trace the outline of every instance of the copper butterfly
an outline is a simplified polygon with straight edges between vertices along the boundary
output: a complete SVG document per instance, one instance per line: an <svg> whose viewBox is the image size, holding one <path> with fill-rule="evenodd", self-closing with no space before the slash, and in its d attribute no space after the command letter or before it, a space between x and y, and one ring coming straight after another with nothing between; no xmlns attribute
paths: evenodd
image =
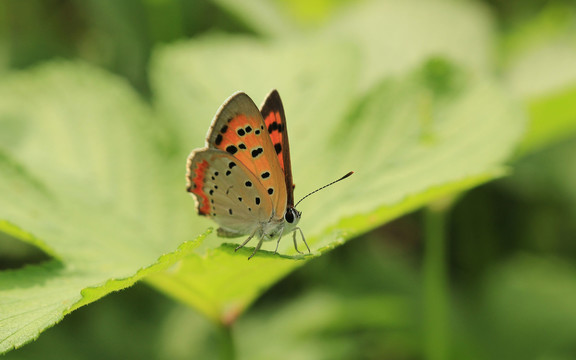
<svg viewBox="0 0 576 360"><path fill-rule="evenodd" d="M198 214L212 218L220 226L217 231L218 235L224 237L236 237L248 235L248 237L236 250L247 244L252 238L257 237L259 241L249 259L259 250L263 242L277 238L276 251L283 235L293 232L294 247L298 253L295 231L299 231L306 246L310 250L301 229L297 226L302 214L294 206L294 189L285 114L279 93L274 89L267 96L260 110L248 95L239 91L225 101L216 114L208 131L206 143L206 147L192 151L187 160L187 191L194 195ZM351 172L333 183L350 176ZM330 185L331 183L305 196Z"/></svg>

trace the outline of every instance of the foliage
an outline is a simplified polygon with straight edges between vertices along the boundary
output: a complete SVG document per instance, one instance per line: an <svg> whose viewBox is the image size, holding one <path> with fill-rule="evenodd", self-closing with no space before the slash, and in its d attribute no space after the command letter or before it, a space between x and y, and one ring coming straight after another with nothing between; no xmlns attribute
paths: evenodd
<svg viewBox="0 0 576 360"><path fill-rule="evenodd" d="M20 261L26 265L0 271L0 352L7 352L34 339L65 316L71 318L30 345L7 355L34 359L55 340L65 357L111 357L119 347L127 354L146 354L152 358L215 358L233 334L237 358L414 358L422 355L461 358L571 358L573 336L573 247L565 239L573 235L574 199L570 141L576 129L573 114L573 13L554 3L541 12L507 24L498 32L494 13L503 9L470 2L420 1L319 2L311 7L299 2L249 0L241 8L235 1L219 0L213 3L69 1L67 10L90 21L64 24L79 31L78 38L65 40L57 29L42 35L30 29L28 47L36 37L52 39L35 57L25 50L8 18L0 46L9 50L0 89L0 237L0 261L19 254L17 242L30 243L31 256ZM272 87L280 91L287 113L297 198L352 169L356 175L302 203L302 225L313 254L296 256L290 241L280 243L280 255L272 254L273 243L247 262L248 249L234 253L234 245L215 236L210 222L195 215L193 200L184 192L184 163L189 150L202 146L209 121L222 101L236 90L244 90L258 103ZM443 243L426 242L423 274L416 265L420 237L415 215L392 223L392 235L379 226L428 205L443 213L457 200L448 234L453 255L444 261ZM150 306L128 315L124 324L110 314L143 301L141 295L121 294L95 302L110 293L130 287L139 280L195 309L203 318L138 286L133 292L153 299ZM85 354L92 340L82 349L64 339L81 323L97 321L96 338L107 337L110 347ZM121 341L134 321L149 315L156 321L141 322L137 334L158 334L136 349ZM2 5L11 14L45 12L40 3L8 2ZM443 332L439 351L427 348L424 339L436 330ZM460 194L511 173L511 177L465 195ZM71 58L37 63L56 54ZM449 287L443 278L445 270L454 275ZM103 40L106 33L121 33L117 39ZM399 250L388 244L400 237ZM202 34L214 26L220 33ZM550 329L549 336L541 336L541 328ZM528 338L534 350L521 345ZM107 46L112 57L101 55Z"/></svg>

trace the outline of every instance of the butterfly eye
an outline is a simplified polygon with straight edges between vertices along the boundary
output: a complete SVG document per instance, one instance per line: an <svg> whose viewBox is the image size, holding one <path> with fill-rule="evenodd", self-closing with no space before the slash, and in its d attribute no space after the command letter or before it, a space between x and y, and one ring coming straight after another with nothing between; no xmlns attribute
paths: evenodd
<svg viewBox="0 0 576 360"><path fill-rule="evenodd" d="M285 218L285 221L291 224L294 223L295 220L299 219L300 215L294 208L288 208L286 211L284 218Z"/></svg>
<svg viewBox="0 0 576 360"><path fill-rule="evenodd" d="M293 223L294 219L294 215L291 210L292 209L288 209L285 214L285 220L289 223Z"/></svg>

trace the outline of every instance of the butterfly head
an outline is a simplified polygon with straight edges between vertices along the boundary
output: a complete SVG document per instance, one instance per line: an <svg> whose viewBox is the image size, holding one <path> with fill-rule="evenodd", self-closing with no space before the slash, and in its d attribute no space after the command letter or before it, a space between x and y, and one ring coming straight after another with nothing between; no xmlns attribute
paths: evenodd
<svg viewBox="0 0 576 360"><path fill-rule="evenodd" d="M300 212L293 207L289 206L291 207L288 207L284 215L284 218L285 222L291 226L295 227L298 223L301 217L301 212Z"/></svg>

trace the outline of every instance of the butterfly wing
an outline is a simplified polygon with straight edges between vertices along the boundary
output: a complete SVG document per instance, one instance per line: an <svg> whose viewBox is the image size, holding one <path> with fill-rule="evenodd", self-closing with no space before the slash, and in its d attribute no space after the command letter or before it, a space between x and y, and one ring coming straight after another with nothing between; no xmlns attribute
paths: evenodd
<svg viewBox="0 0 576 360"><path fill-rule="evenodd" d="M198 213L210 217L220 225L229 236L235 234L239 235L250 234L259 226L260 222L268 221L273 211L273 204L264 187L249 169L235 157L224 151L216 149L202 149L194 151L189 157L187 164L187 190L195 196Z"/></svg>
<svg viewBox="0 0 576 360"><path fill-rule="evenodd" d="M244 93L240 92L231 96L222 106L217 113L209 130L207 138L207 147L214 149L218 149L228 153L244 165L265 190L274 206L274 218L279 219L283 217L286 209L287 201L287 194L283 172L261 113L252 100Z"/></svg>
<svg viewBox="0 0 576 360"><path fill-rule="evenodd" d="M286 119L281 99L277 90L272 90L268 95L261 108L262 115L280 165L284 173L284 181L286 186L287 198L287 206L294 206L294 200L293 191L294 187L291 168L290 152L288 138L286 123Z"/></svg>

